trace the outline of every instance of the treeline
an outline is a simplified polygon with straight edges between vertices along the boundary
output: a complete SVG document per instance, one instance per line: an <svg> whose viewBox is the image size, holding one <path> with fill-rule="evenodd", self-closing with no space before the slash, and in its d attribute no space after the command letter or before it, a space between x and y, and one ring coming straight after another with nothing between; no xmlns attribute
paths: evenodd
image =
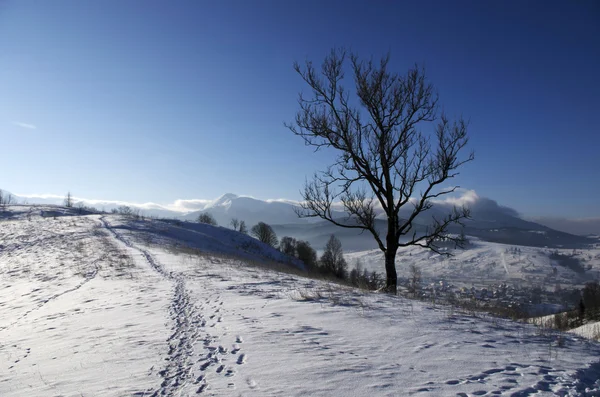
<svg viewBox="0 0 600 397"><path fill-rule="evenodd" d="M339 239L333 235L329 237L322 255L318 257L316 250L306 241L287 236L282 237L280 241L271 226L263 222L259 222L251 228L249 232L244 221L233 217L228 225L233 229L244 234L249 234L264 243L291 257L295 258L302 262L309 274L317 277L331 279L365 289L376 290L386 285L383 275L374 271L370 272L362 268L361 262L357 262L355 267L349 271L347 262L344 257L342 245ZM197 222L211 225L218 226L216 219L209 212L203 212L197 217Z"/></svg>
<svg viewBox="0 0 600 397"><path fill-rule="evenodd" d="M252 227L249 232L244 221L233 217L230 222L229 226L236 231L251 235L260 241L276 249L285 254L300 260L305 266L308 272L314 276L327 278L347 283L360 288L375 290L385 286L385 280L380 273L366 271L359 262L352 270L348 271L348 265L344 257L342 245L339 239L332 234L325 246L324 252L319 259L316 251L309 242L285 236L279 240L273 228L264 222L260 222ZM207 212L203 212L197 217L197 222L217 226L218 224L213 215Z"/></svg>
<svg viewBox="0 0 600 397"><path fill-rule="evenodd" d="M575 309L554 315L552 327L561 330L569 330L583 325L589 323L600 321L600 285L597 280L592 282L588 282L581 291L579 303Z"/></svg>
<svg viewBox="0 0 600 397"><path fill-rule="evenodd" d="M320 258L317 258L317 253L308 242L292 238L287 236L282 238L279 250L288 255L296 257L306 265L308 271L314 275L336 280L364 289L377 290L385 286L385 280L383 275L374 271L370 272L362 267L360 260L349 272L348 264L343 255L342 243L335 235L331 235Z"/></svg>
<svg viewBox="0 0 600 397"><path fill-rule="evenodd" d="M16 202L15 198L9 193L0 190L0 210L4 210L7 205L15 204Z"/></svg>

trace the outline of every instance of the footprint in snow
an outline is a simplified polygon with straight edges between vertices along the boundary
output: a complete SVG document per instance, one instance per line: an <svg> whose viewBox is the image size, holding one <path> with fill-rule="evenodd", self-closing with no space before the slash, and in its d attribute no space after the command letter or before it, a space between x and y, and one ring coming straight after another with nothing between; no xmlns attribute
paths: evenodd
<svg viewBox="0 0 600 397"><path fill-rule="evenodd" d="M238 357L237 364L242 365L240 364L245 364L247 359L247 355L246 354L242 354Z"/></svg>
<svg viewBox="0 0 600 397"><path fill-rule="evenodd" d="M243 343L243 340L241 336L237 336L236 339L236 343Z"/></svg>
<svg viewBox="0 0 600 397"><path fill-rule="evenodd" d="M200 370L203 371L204 371L212 364L210 363L212 362L208 361L206 362L200 366Z"/></svg>
<svg viewBox="0 0 600 397"><path fill-rule="evenodd" d="M487 374L489 375L501 372L504 370L500 369L494 368L496 369L492 369L488 370L482 372L485 374Z"/></svg>

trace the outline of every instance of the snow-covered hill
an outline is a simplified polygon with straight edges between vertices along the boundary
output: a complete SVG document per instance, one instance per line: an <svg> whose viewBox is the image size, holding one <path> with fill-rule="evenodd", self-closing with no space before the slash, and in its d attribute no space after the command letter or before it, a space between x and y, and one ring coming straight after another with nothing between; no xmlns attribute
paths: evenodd
<svg viewBox="0 0 600 397"><path fill-rule="evenodd" d="M366 396L426 395L431 396L529 395L600 396L600 346L572 334L540 333L535 326L479 315L475 317L451 308L374 293L368 293L272 270L294 265L278 264L275 251L246 249L244 239L225 229L154 221L136 221L112 215L78 216L68 209L41 218L39 208L12 207L0 219L0 396L184 396L201 395L224 396Z"/></svg>
<svg viewBox="0 0 600 397"><path fill-rule="evenodd" d="M463 286L507 283L512 285L537 286L553 289L557 286L564 287L582 287L587 281L600 279L600 249L594 248L574 250L531 247L488 242L470 237L470 243L463 249L450 249L452 256L444 256L419 247L409 247L400 249L396 260L399 277L410 277L410 265L416 265L421 271L424 279L429 282L444 280ZM359 261L362 267L371 271L384 272L384 257L379 249L346 253L346 258L352 267Z"/></svg>

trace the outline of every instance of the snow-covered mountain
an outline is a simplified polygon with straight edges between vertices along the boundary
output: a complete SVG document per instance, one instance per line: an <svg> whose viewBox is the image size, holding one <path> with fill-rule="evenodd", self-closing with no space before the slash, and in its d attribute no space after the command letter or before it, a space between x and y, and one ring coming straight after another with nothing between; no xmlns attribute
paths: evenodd
<svg viewBox="0 0 600 397"><path fill-rule="evenodd" d="M200 213L211 213L220 225L227 226L233 217L244 220L249 227L261 221L272 225L279 237L288 236L308 241L317 249L321 249L330 235L335 234L349 251L360 251L378 247L369 233L354 229L344 229L317 218L298 218L294 203L289 201L266 201L228 193L209 203L202 210L185 215L184 219L195 220ZM522 219L514 209L499 205L495 200L475 196L463 204L471 209L471 219L465 220L465 228L459 225L451 225L450 232L457 233L463 231L467 234L484 240L503 243L544 247L580 247L592 243L588 238L557 231L542 225ZM424 232L427 226L431 224L433 218L441 219L453 209L455 202L437 202L433 207L416 218L414 229L417 233ZM384 216L380 215L376 225L382 235L387 228ZM400 212L401 217L407 218L413 208L409 205ZM337 218L345 219L344 212L336 212Z"/></svg>
<svg viewBox="0 0 600 397"><path fill-rule="evenodd" d="M305 218L299 218L295 211L295 206L293 202L280 200L261 200L246 196L241 196L231 193L227 193L209 203L202 210L189 213L181 218L194 221L200 213L210 213L217 221L221 225L228 225L233 217L244 221L249 227L259 222L264 222L272 225L291 224L305 224L313 222L318 220ZM340 212L339 215L341 218L344 214Z"/></svg>
<svg viewBox="0 0 600 397"><path fill-rule="evenodd" d="M275 225L294 224L304 224L308 222L306 218L300 220L295 211L297 204L292 201L281 200L277 201L269 200L262 200L246 196L241 196L231 193L227 193L207 204L200 210L184 215L184 219L195 220L200 213L208 212L213 215L219 224L227 225L233 217L245 220L247 224L254 224L260 221ZM515 228L537 230L547 230L548 228L539 224L521 219L516 211L498 204L494 200L478 197L465 204L471 209L471 219L467 221L470 227L477 228ZM441 218L449 213L455 205L451 202L438 202L430 209L417 217L417 224L426 225L431 222L432 217ZM412 211L412 207L409 203L400 212L401 218L408 218ZM346 216L343 212L339 211L335 214L341 219ZM378 219L385 219L385 214L381 210ZM320 222L313 218L312 222Z"/></svg>

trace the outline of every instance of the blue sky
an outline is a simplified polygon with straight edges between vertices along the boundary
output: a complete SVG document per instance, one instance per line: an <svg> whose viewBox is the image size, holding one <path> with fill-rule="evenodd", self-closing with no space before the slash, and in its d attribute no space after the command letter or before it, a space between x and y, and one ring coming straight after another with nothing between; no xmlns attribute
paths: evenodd
<svg viewBox="0 0 600 397"><path fill-rule="evenodd" d="M597 117L600 112L600 5L594 1L453 2L243 1L46 1L11 0L0 2L0 188L21 194L44 193L62 194L69 190L79 197L140 202L170 203L177 199L212 199L228 191L264 198L298 199L305 176L325 167L331 161L331 153L315 153L282 126L295 117L297 93L305 87L292 68L293 60L321 60L332 46L346 46L363 56L379 56L390 50L394 69L403 72L416 62L424 64L447 113L470 118L471 147L476 153L476 161L463 168L458 184L531 216L600 217L600 129Z"/></svg>

